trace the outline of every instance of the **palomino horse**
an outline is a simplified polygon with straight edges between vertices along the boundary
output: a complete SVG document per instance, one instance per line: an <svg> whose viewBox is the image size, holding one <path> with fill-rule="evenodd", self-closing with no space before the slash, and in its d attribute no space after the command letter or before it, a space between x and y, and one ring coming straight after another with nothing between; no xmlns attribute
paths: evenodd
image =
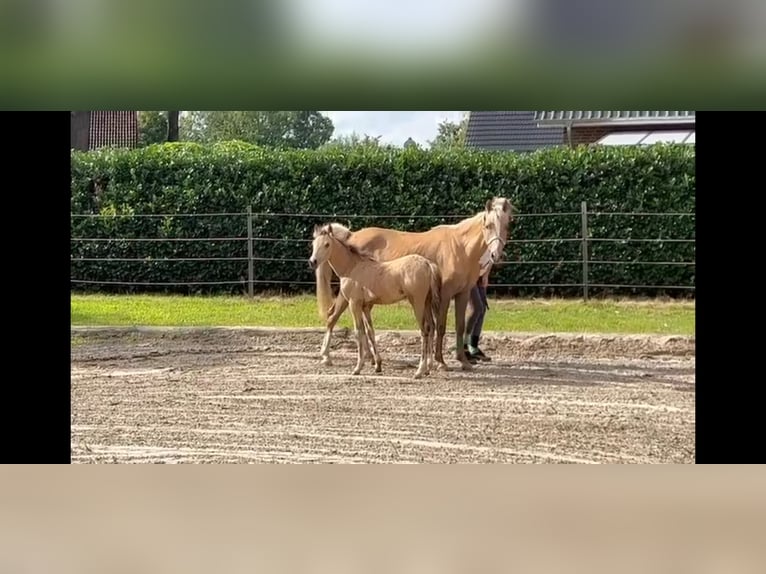
<svg viewBox="0 0 766 574"><path fill-rule="evenodd" d="M497 196L487 202L484 209L473 216L451 225L440 225L424 232L405 232L384 228L370 227L351 232L347 240L348 244L370 253L381 261L388 261L409 254L419 254L437 264L442 279L435 351L435 359L439 367L448 370L443 358L443 344L450 301L455 299L456 357L464 370L473 369L463 350L463 340L466 324L466 309L471 290L478 280L480 270L479 261L484 252L489 250L492 262L500 261L507 238L513 208L509 200ZM317 299L320 316L326 322L327 330L321 353L323 363L329 363L329 347L332 329L348 304L340 292L333 301L331 284L332 270L328 264L316 267Z"/></svg>
<svg viewBox="0 0 766 574"><path fill-rule="evenodd" d="M347 243L343 238L349 231L341 227L341 235L335 235L333 223L314 229L310 266L315 269L320 265L327 263L341 279L340 295L350 304L357 338L358 362L352 374L359 374L364 362L364 339L372 348L376 372L382 372L381 359L377 349L369 308L374 304L390 305L407 298L414 311L421 333L421 358L414 377L419 378L430 372L431 339L434 331L440 304L439 296L441 288L439 269L431 261L417 254L408 255L386 262L378 262L370 255Z"/></svg>

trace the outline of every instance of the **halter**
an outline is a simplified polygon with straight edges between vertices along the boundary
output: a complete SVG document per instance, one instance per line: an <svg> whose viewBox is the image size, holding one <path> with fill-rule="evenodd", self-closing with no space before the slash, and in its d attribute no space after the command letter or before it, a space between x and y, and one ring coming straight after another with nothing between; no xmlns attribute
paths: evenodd
<svg viewBox="0 0 766 574"><path fill-rule="evenodd" d="M503 250L505 247L506 243L503 239L498 236L500 235L496 235L488 241L487 242L487 248L488 250L494 241L498 241L501 243Z"/></svg>
<svg viewBox="0 0 766 574"><path fill-rule="evenodd" d="M487 247L482 258L487 257L487 262L482 265L480 260L481 269L485 269L494 264L490 255L490 247L494 241L498 241L502 244L504 248L506 242L502 240L499 236L495 236L487 242Z"/></svg>
<svg viewBox="0 0 766 574"><path fill-rule="evenodd" d="M507 241L502 240L499 236L495 236L487 242L487 250L491 246L494 241L500 241L504 249L506 242Z"/></svg>

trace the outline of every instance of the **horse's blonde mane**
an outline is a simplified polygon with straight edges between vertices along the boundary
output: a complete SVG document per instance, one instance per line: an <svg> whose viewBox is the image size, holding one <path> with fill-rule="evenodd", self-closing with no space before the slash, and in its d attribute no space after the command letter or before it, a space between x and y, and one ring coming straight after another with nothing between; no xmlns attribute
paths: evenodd
<svg viewBox="0 0 766 574"><path fill-rule="evenodd" d="M333 222L315 227L313 237L316 238L320 234L330 232L330 225L333 236L343 241L347 241L353 232L347 227L337 222Z"/></svg>
<svg viewBox="0 0 766 574"><path fill-rule="evenodd" d="M490 207L506 218L510 222L516 209L508 199L500 197L494 197L491 201Z"/></svg>
<svg viewBox="0 0 766 574"><path fill-rule="evenodd" d="M508 199L500 197L493 197L490 201L489 199L487 206L492 210L496 211L500 217L505 219L509 224L512 219L512 214L516 210ZM487 211L487 207L484 209L465 219L460 222L452 224L444 224L436 226L433 228L456 228L461 227L466 224L467 221L474 221L483 216Z"/></svg>
<svg viewBox="0 0 766 574"><path fill-rule="evenodd" d="M320 235L326 234L336 239L339 243L353 254L367 260L374 261L378 261L370 252L361 250L356 246L348 242L352 233L348 228L338 223L328 223L315 229L314 238Z"/></svg>

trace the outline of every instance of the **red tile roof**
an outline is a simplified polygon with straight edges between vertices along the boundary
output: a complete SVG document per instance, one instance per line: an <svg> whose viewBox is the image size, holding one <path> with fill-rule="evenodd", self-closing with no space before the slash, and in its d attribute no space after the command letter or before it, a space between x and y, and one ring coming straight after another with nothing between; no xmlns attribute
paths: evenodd
<svg viewBox="0 0 766 574"><path fill-rule="evenodd" d="M89 149L95 149L108 146L119 147L138 147L138 115L136 111L91 111L90 115L89 138Z"/></svg>

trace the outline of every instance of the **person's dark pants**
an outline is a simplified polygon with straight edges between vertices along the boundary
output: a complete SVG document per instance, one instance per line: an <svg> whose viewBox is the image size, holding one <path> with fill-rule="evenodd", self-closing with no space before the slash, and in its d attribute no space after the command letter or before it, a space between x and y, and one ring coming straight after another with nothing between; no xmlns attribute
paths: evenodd
<svg viewBox="0 0 766 574"><path fill-rule="evenodd" d="M467 317L466 326L466 339L472 347L477 348L482 331L485 314L488 307L485 288L481 283L477 283L471 291L469 303L471 310Z"/></svg>

